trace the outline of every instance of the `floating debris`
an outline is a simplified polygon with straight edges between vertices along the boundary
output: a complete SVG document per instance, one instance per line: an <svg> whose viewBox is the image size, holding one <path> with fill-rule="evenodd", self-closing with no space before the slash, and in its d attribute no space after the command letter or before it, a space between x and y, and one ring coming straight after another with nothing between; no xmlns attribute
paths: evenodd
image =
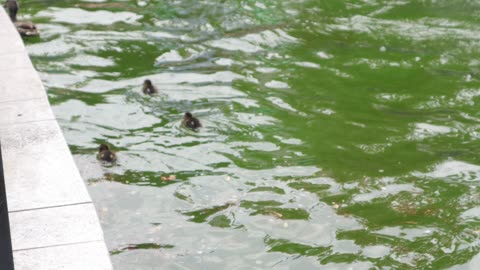
<svg viewBox="0 0 480 270"><path fill-rule="evenodd" d="M284 217L283 216L281 213L271 210L267 210L266 212L265 210L265 214L275 217L280 219Z"/></svg>
<svg viewBox="0 0 480 270"><path fill-rule="evenodd" d="M165 181L171 181L176 180L176 176L174 175L170 175L168 176L162 176L160 179L160 180Z"/></svg>

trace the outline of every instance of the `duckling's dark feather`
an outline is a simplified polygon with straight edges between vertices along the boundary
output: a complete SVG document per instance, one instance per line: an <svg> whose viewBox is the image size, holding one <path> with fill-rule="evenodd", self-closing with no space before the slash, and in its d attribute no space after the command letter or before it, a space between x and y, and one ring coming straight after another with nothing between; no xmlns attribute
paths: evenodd
<svg viewBox="0 0 480 270"><path fill-rule="evenodd" d="M98 159L109 162L113 162L116 160L116 156L114 152L109 149L108 145L104 144L101 144L99 148Z"/></svg>
<svg viewBox="0 0 480 270"><path fill-rule="evenodd" d="M200 121L195 117L191 114L190 113L186 113L183 120L183 123L182 123L184 126L193 130L195 130L201 127L202 127L202 125Z"/></svg>

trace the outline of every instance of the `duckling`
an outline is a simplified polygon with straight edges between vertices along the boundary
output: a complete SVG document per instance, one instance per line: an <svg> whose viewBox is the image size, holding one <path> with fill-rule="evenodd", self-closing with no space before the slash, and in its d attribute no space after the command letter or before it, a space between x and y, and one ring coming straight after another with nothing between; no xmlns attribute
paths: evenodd
<svg viewBox="0 0 480 270"><path fill-rule="evenodd" d="M148 95L154 94L158 92L156 88L153 86L152 82L148 79L146 80L145 80L143 85L142 90L144 94L150 94Z"/></svg>
<svg viewBox="0 0 480 270"><path fill-rule="evenodd" d="M195 130L201 127L202 127L202 125L199 120L195 117L189 112L186 112L183 119L182 124L184 126L193 130Z"/></svg>
<svg viewBox="0 0 480 270"><path fill-rule="evenodd" d="M18 10L18 4L16 0L7 0L4 5L4 6L8 13L12 22L16 22L16 17Z"/></svg>
<svg viewBox="0 0 480 270"><path fill-rule="evenodd" d="M19 9L19 6L16 0L7 0L4 5L9 15L11 20L14 24L17 30L21 36L38 36L39 32L36 27L32 22L27 22L17 21L17 13Z"/></svg>
<svg viewBox="0 0 480 270"><path fill-rule="evenodd" d="M38 36L39 34L39 33L35 25L31 22L22 22L18 21L14 23L16 27L17 30L21 36Z"/></svg>
<svg viewBox="0 0 480 270"><path fill-rule="evenodd" d="M114 152L110 150L108 145L104 144L101 144L99 148L98 159L102 160L103 161L112 162L116 161L116 156Z"/></svg>

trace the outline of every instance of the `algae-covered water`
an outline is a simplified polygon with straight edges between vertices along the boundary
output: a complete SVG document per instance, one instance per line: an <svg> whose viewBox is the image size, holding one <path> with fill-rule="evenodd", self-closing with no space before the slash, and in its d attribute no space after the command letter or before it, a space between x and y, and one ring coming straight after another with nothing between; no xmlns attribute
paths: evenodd
<svg viewBox="0 0 480 270"><path fill-rule="evenodd" d="M50 101L97 208L115 269L408 269L480 269L480 162L479 158L480 116L480 1L452 0L264 0L66 1L24 0L20 14L38 25L42 37L27 40L27 48L46 86ZM107 141L118 153L118 162L111 167L96 160L97 146ZM199 133L180 128L182 115L188 110L199 117L205 126ZM152 80L161 93L150 98L141 93L141 83L147 78ZM174 174L176 180L164 181Z"/></svg>

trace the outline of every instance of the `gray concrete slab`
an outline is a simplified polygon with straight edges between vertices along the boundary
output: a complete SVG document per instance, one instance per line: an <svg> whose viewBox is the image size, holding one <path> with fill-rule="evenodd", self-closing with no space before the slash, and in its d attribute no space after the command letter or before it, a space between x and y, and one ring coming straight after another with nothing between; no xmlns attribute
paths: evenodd
<svg viewBox="0 0 480 270"><path fill-rule="evenodd" d="M3 42L0 42L0 55L5 54L9 54L15 52L21 52L26 51L22 40L20 36L16 30L13 26L8 16L2 7L0 10L0 25L3 27L0 27L0 40Z"/></svg>
<svg viewBox="0 0 480 270"><path fill-rule="evenodd" d="M46 98L39 98L37 99L26 100L18 101L13 101L0 103L0 127L7 125L32 122L35 121L52 120L56 119L52 111Z"/></svg>
<svg viewBox="0 0 480 270"><path fill-rule="evenodd" d="M14 33L17 34L19 34L17 33L15 28L5 27L0 27L0 37L4 35L8 35L9 36ZM10 18L7 17L9 16L0 16L0 25L5 26L3 25L7 25L7 23L10 23ZM6 13L4 9L3 9L1 10L0 11L2 13Z"/></svg>
<svg viewBox="0 0 480 270"><path fill-rule="evenodd" d="M8 32L6 33L0 33L0 40L3 42L0 42L0 55L3 55L17 52L21 52L25 49L19 49L25 46L24 45L18 33L19 32ZM14 37L15 35L19 37ZM2 28L1 26L0 29Z"/></svg>
<svg viewBox="0 0 480 270"><path fill-rule="evenodd" d="M24 52L15 52L17 53L12 53L0 55L0 71L10 71L21 68L28 68L32 69L34 67L33 66L28 55Z"/></svg>
<svg viewBox="0 0 480 270"><path fill-rule="evenodd" d="M80 243L103 240L103 233L100 227L98 226L99 222L94 207L91 203L85 204L57 207L26 211L14 212L10 214L12 245L13 250L19 250Z"/></svg>
<svg viewBox="0 0 480 270"><path fill-rule="evenodd" d="M2 150L8 202L10 211L15 211L88 202L92 202L74 162L57 122L53 121L42 121L3 127L0 128L0 138L2 145Z"/></svg>
<svg viewBox="0 0 480 270"><path fill-rule="evenodd" d="M102 258L108 257L109 255L102 240L97 242L94 242L78 244L26 250L18 251L14 251L15 270L66 270L89 270L93 269L98 270L108 270L112 269L110 263Z"/></svg>
<svg viewBox="0 0 480 270"><path fill-rule="evenodd" d="M3 13L0 17L0 22L2 26L7 24L7 22L10 22L9 15L8 17L7 13L5 9L2 9L0 12ZM4 31L10 27L2 27L3 31Z"/></svg>
<svg viewBox="0 0 480 270"><path fill-rule="evenodd" d="M45 89L44 91L43 85L37 73L33 69L29 68L23 69L18 69L14 72L5 70L0 71L0 102L31 99L36 98L41 98L46 96ZM0 42L1 45L4 42Z"/></svg>

